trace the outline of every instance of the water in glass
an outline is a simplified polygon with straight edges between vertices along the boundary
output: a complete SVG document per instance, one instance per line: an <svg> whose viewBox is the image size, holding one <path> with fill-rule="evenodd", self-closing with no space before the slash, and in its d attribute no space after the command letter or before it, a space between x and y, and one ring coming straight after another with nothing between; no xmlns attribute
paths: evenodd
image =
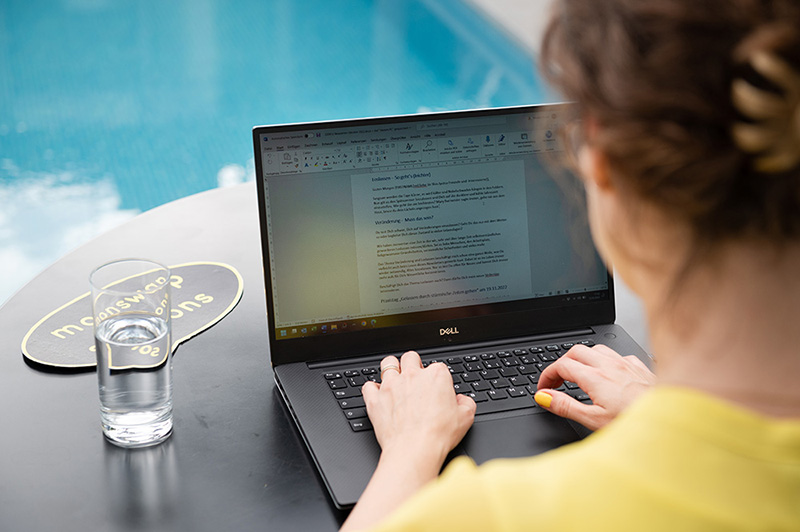
<svg viewBox="0 0 800 532"><path fill-rule="evenodd" d="M158 316L149 315L127 314L103 320L96 328L95 341L97 353L101 417L104 434L116 444L128 447L139 447L156 444L168 437L172 430L172 382L169 329L166 321Z"/></svg>

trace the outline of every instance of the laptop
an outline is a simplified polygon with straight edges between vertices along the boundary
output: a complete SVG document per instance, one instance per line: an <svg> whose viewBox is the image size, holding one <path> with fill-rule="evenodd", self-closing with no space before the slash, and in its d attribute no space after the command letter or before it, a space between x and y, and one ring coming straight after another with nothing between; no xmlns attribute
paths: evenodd
<svg viewBox="0 0 800 532"><path fill-rule="evenodd" d="M449 366L457 393L470 394L478 405L474 426L451 455L467 454L479 464L493 458L531 456L585 437L589 431L539 408L532 397L542 370L575 344L605 344L625 355L648 356L615 321L613 282L591 242L581 190L575 187L575 178L555 165L563 148L557 131L573 116L570 104L543 105L254 127L253 134L268 318L270 357L276 385L336 508L354 506L375 468L380 452L359 391L366 380L380 381L379 362L384 356L412 349L420 352L424 365L438 360ZM564 383L563 390L584 402L590 399L574 383Z"/></svg>

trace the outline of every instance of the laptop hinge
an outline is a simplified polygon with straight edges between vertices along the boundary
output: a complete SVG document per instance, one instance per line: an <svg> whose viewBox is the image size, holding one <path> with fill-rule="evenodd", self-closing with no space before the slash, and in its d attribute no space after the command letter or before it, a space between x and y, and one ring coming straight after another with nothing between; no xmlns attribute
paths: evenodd
<svg viewBox="0 0 800 532"><path fill-rule="evenodd" d="M594 329L585 328L531 336L500 340L458 345L453 345L431 348L417 349L419 354L424 356L456 351L489 349L494 346L521 343L540 342L555 338L566 339L576 336L585 336L594 334ZM362 364L366 362L379 361L384 357L391 354L399 355L402 353L382 352L383 353L367 354L361 356L348 358L341 358L333 360L309 362L307 364L308 368L315 369L337 366Z"/></svg>

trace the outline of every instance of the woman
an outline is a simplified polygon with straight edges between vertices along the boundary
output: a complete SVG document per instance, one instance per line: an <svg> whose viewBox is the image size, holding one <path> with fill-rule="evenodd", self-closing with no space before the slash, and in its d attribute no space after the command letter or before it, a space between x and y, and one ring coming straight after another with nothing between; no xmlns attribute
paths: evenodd
<svg viewBox="0 0 800 532"><path fill-rule="evenodd" d="M592 232L600 254L643 300L657 363L657 379L635 360L623 358L604 346L577 346L543 372L535 400L546 409L599 430L585 440L533 458L494 461L478 468L466 458L455 459L437 480L445 456L465 434L474 418L475 403L452 392L448 371L439 363L422 370L416 352L383 360L383 384L367 383L362 392L383 453L373 478L342 529L410 530L651 529L690 530L745 529L800 530L800 175L800 4L795 0L563 0L557 3L543 43L542 62L545 74L578 107L581 119L570 136L585 186ZM586 406L555 390L563 380L576 381L595 403Z"/></svg>

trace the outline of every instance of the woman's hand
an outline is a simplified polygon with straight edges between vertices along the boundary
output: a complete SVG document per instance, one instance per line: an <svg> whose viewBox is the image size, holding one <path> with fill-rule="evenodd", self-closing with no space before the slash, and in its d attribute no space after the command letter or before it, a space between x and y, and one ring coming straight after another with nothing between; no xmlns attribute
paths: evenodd
<svg viewBox="0 0 800 532"><path fill-rule="evenodd" d="M374 427L376 437L383 451L403 448L406 455L411 451L424 453L442 463L448 452L453 449L464 436L472 424L476 406L471 398L454 393L451 374L443 363L434 363L423 369L419 354L412 351L404 354L399 362L395 356L386 357L381 363L381 385L369 381L361 388L368 415Z"/></svg>
<svg viewBox="0 0 800 532"><path fill-rule="evenodd" d="M606 425L638 397L656 383L656 376L635 356L622 356L606 346L598 345L591 348L583 345L576 345L563 356L546 368L541 374L535 399L542 406L553 413L580 423L593 431ZM565 380L574 382L589 395L594 404L590 405L582 403L565 393L556 390Z"/></svg>
<svg viewBox="0 0 800 532"><path fill-rule="evenodd" d="M379 444L382 450L378 466L364 492L342 527L342 532L370 528L383 519L423 486L437 476L449 451L453 449L464 436L473 422L476 406L471 398L455 394L450 374L445 364L435 363L423 369L419 355L415 352L406 352L399 362L395 356L385 357L381 363L381 385L368 381L362 388L362 395Z"/></svg>

